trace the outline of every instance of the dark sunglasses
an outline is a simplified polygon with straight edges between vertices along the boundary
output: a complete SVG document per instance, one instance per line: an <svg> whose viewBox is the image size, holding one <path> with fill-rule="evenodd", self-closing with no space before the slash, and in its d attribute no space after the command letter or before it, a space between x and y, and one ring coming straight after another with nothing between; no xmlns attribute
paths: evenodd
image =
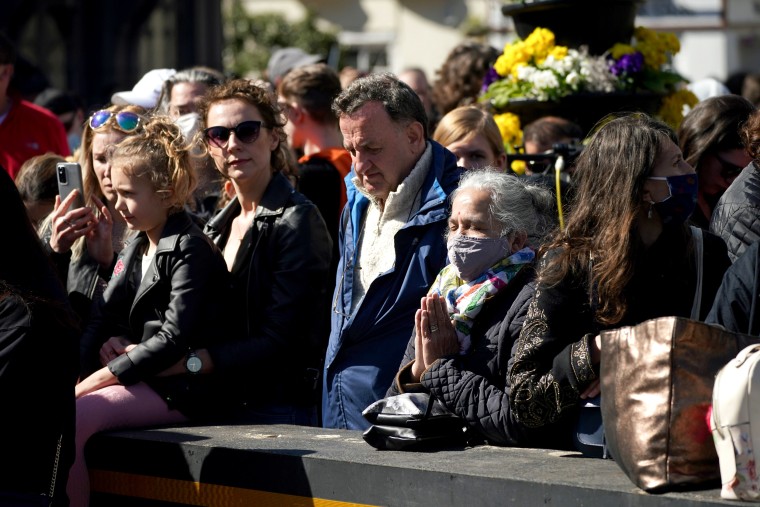
<svg viewBox="0 0 760 507"><path fill-rule="evenodd" d="M209 143L220 148L225 148L229 140L231 132L234 132L236 138L243 143L253 143L259 136L261 128L268 128L259 121L243 121L233 128L229 128L221 126L216 126L205 129L205 137Z"/></svg>
<svg viewBox="0 0 760 507"><path fill-rule="evenodd" d="M727 179L735 178L741 173L744 168L738 165L732 163L724 159L719 155L715 152L714 157L717 159L721 166L720 173L722 178Z"/></svg>
<svg viewBox="0 0 760 507"><path fill-rule="evenodd" d="M106 110L100 110L91 115L89 122L89 126L94 130L104 127L112 117L115 118L115 123L114 127L126 133L130 133L136 130L140 124L140 116L134 112L124 111L116 113Z"/></svg>

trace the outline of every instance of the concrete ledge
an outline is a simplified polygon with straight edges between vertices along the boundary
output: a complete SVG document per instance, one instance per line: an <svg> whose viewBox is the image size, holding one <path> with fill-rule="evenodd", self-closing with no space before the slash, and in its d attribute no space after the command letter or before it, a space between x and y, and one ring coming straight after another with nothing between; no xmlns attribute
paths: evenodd
<svg viewBox="0 0 760 507"><path fill-rule="evenodd" d="M657 495L648 494L636 488L613 461L589 459L568 452L483 446L461 450L426 452L376 451L363 441L360 432L276 425L272 426L205 426L117 432L96 436L88 447L88 462L92 476L93 506L257 505L339 506L344 505L430 506L441 507L469 505L654 506L680 506L738 505L721 499L718 489Z"/></svg>

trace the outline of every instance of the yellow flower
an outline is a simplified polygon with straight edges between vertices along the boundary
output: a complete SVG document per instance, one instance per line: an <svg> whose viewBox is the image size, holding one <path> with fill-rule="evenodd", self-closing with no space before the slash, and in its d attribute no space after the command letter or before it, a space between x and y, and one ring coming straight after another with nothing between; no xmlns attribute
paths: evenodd
<svg viewBox="0 0 760 507"><path fill-rule="evenodd" d="M658 70L662 65L666 63L667 59L666 55L661 51L657 49L654 45L647 43L639 43L636 47L642 54L644 58L644 62L646 66L652 69Z"/></svg>
<svg viewBox="0 0 760 507"><path fill-rule="evenodd" d="M494 65L494 68L498 74L505 77L514 74L514 69L518 66L529 62L531 58L531 54L526 49L524 45L519 41L513 44L505 46L504 52L497 59Z"/></svg>
<svg viewBox="0 0 760 507"><path fill-rule="evenodd" d="M494 64L494 69L499 75L503 77L509 75L513 64L511 59L504 53L499 56Z"/></svg>
<svg viewBox="0 0 760 507"><path fill-rule="evenodd" d="M640 27L635 27L634 32L634 36L636 40L642 42L646 40L650 40L654 39L656 35L654 31L646 28L638 26Z"/></svg>
<svg viewBox="0 0 760 507"><path fill-rule="evenodd" d="M634 36L636 39L635 49L641 52L644 57L644 61L646 66L652 69L658 70L668 61L669 55L672 56L680 51L680 43L677 37L672 33L658 33L643 27L637 27L634 31Z"/></svg>
<svg viewBox="0 0 760 507"><path fill-rule="evenodd" d="M676 35L672 33L661 33L660 37L664 47L667 51L674 55L680 51L680 42Z"/></svg>
<svg viewBox="0 0 760 507"><path fill-rule="evenodd" d="M616 60L620 59L623 56L627 54L631 54L636 51L633 47L627 44L617 43L610 49L611 56Z"/></svg>
<svg viewBox="0 0 760 507"><path fill-rule="evenodd" d="M553 56L556 60L560 60L566 57L568 53L568 48L564 46L556 46L551 50L550 55Z"/></svg>
<svg viewBox="0 0 760 507"><path fill-rule="evenodd" d="M517 115L510 113L503 113L494 115L494 119L499 129L503 141L509 153L514 153L514 146L522 145L523 134L521 129L520 120Z"/></svg>
<svg viewBox="0 0 760 507"><path fill-rule="evenodd" d="M669 95L664 98L660 109L658 113L658 117L673 128L677 130L683 120L684 114L684 106L688 106L690 110L700 101L692 92L687 89L681 89Z"/></svg>
<svg viewBox="0 0 760 507"><path fill-rule="evenodd" d="M543 28L536 28L524 41L525 46L536 60L544 60L555 46L555 36L550 30Z"/></svg>
<svg viewBox="0 0 760 507"><path fill-rule="evenodd" d="M524 175L526 170L527 166L526 162L522 160L515 160L511 162L510 167L513 172L518 175Z"/></svg>

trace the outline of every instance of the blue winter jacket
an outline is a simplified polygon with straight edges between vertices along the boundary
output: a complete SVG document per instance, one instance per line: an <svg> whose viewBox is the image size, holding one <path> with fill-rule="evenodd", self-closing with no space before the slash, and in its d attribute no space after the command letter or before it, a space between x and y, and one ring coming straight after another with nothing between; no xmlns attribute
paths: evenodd
<svg viewBox="0 0 760 507"><path fill-rule="evenodd" d="M455 156L436 142L430 141L432 148L432 165L421 187L421 207L394 237L395 259L394 267L378 276L368 287L364 296L357 304L353 315L348 315L351 307L354 266L359 233L357 229L370 203L353 185L354 170L345 178L348 201L343 213L339 236L341 254L336 276L336 287L332 305L331 332L325 360L323 403L323 423L325 427L356 429L364 429L370 426L360 413L371 403L383 397L392 382L414 326L414 314L437 274L448 261L444 236L448 215L448 196L456 187L461 173Z"/></svg>

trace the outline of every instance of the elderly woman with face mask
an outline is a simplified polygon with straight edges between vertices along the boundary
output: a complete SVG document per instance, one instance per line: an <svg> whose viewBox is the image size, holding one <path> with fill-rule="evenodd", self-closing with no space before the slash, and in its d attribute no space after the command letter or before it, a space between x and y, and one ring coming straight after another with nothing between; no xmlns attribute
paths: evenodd
<svg viewBox="0 0 760 507"><path fill-rule="evenodd" d="M447 242L449 264L439 274L415 315L415 331L408 345L400 370L387 396L413 391L430 392L491 443L509 444L515 440L508 435L508 424L500 422L499 410L508 407L505 382L507 361L513 344L519 334L533 290L535 250L553 224L554 211L551 194L543 188L528 185L514 176L485 169L467 171L453 195ZM482 417L492 410L495 417Z"/></svg>

